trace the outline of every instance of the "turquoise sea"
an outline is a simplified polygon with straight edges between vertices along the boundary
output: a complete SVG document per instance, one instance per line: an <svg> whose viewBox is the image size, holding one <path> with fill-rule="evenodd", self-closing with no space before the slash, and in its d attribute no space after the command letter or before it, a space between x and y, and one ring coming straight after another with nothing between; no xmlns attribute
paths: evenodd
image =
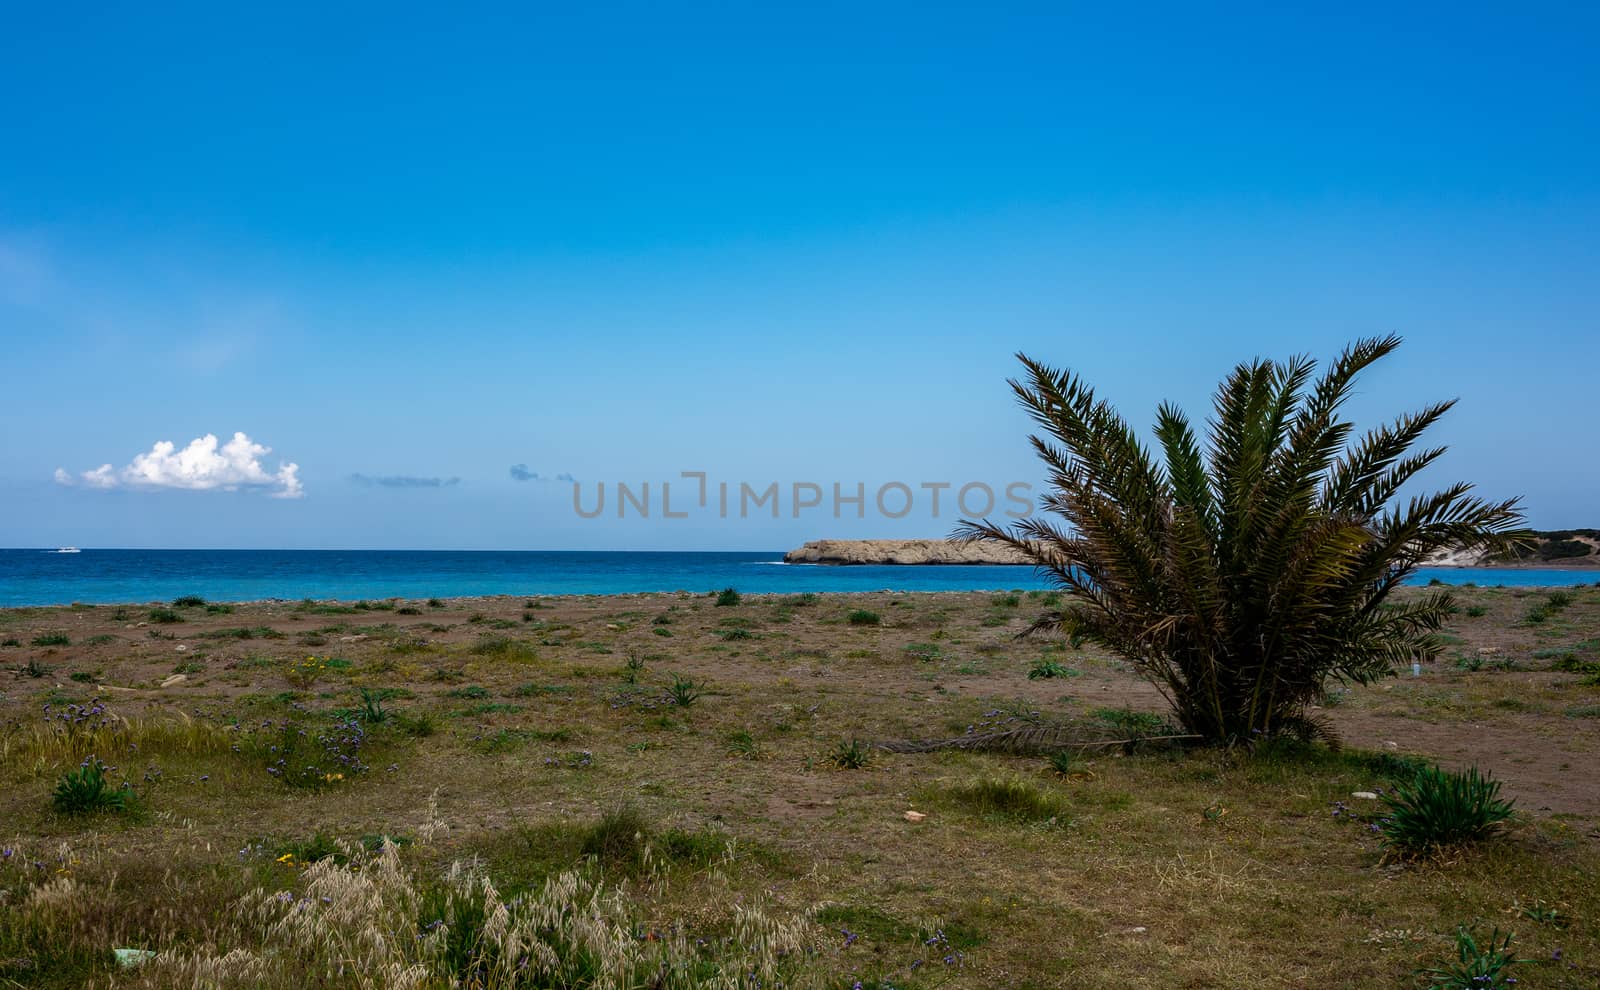
<svg viewBox="0 0 1600 990"><path fill-rule="evenodd" d="M36 549L0 549L0 606L151 602L192 594L211 600L424 598L434 596L599 594L687 590L698 593L731 586L748 593L1029 589L1047 586L1030 568L997 566L836 566L783 564L781 552L685 552L221 550L85 549L75 554ZM1424 569L1412 581L1508 586L1571 585L1600 582L1600 570Z"/></svg>

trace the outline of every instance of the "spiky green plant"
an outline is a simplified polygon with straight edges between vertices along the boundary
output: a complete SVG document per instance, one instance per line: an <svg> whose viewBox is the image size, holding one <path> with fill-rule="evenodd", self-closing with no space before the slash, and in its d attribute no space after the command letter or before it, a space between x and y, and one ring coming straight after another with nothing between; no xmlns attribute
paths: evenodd
<svg viewBox="0 0 1600 990"><path fill-rule="evenodd" d="M1367 683L1414 661L1432 661L1442 649L1434 634L1454 603L1443 588L1397 604L1389 596L1429 554L1447 547L1507 551L1520 541L1518 499L1491 503L1471 496L1464 482L1397 504L1400 488L1445 452L1443 448L1411 449L1454 403L1437 402L1353 441L1353 426L1339 416L1360 372L1398 347L1398 336L1355 342L1314 382L1316 363L1307 357L1240 364L1219 387L1204 449L1184 413L1170 403L1159 407L1155 429L1159 461L1120 415L1079 378L1019 355L1027 375L1009 385L1044 433L1030 439L1049 472L1042 512L1009 527L964 519L956 537L1001 542L1021 551L1069 594L1061 608L1042 617L1033 628L1060 630L1075 642L1094 641L1126 657L1165 694L1183 727L1210 741L1231 741L1307 727L1305 709L1322 696L1329 679Z"/></svg>
<svg viewBox="0 0 1600 990"><path fill-rule="evenodd" d="M1484 837L1514 814L1514 801L1499 799L1500 783L1487 775L1480 775L1476 767L1460 772L1446 771L1434 765L1419 770L1410 780L1402 781L1382 797L1387 813L1380 826L1385 844L1406 853L1418 853L1437 848L1457 845Z"/></svg>
<svg viewBox="0 0 1600 990"><path fill-rule="evenodd" d="M1470 930L1465 927L1459 927L1455 936L1457 960L1443 966L1418 971L1418 975L1429 980L1429 990L1488 990L1514 987L1518 981L1509 975L1508 971L1517 961L1509 950L1514 936L1510 932L1502 934L1496 927L1486 944L1480 945Z"/></svg>
<svg viewBox="0 0 1600 990"><path fill-rule="evenodd" d="M703 693L703 686L692 679L679 674L674 674L667 688L667 697L671 704L680 707L688 707L701 697Z"/></svg>
<svg viewBox="0 0 1600 990"><path fill-rule="evenodd" d="M834 766L843 769L860 769L867 766L871 758L870 749L855 738L838 742L830 754L830 760Z"/></svg>

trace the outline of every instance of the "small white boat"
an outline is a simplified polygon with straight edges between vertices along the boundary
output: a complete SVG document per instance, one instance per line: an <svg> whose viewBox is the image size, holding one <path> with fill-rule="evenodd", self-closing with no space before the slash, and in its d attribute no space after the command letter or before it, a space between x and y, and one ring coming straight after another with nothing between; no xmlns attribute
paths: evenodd
<svg viewBox="0 0 1600 990"><path fill-rule="evenodd" d="M62 547L52 552L60 554L76 554L81 552L79 548L73 547Z"/></svg>

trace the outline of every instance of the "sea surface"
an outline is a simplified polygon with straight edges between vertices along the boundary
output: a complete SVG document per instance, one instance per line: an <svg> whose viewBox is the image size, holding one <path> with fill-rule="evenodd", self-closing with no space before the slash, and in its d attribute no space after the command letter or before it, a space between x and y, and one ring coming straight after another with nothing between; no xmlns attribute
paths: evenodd
<svg viewBox="0 0 1600 990"><path fill-rule="evenodd" d="M153 602L194 594L218 602L271 599L359 599L515 595L599 594L678 591L704 592L732 586L747 593L1033 589L1048 586L1028 567L984 565L894 566L784 565L781 552L759 552L180 550L87 549L75 554L36 549L0 549L0 606ZM1600 571L1438 568L1421 570L1410 582L1520 586L1567 586L1600 582Z"/></svg>

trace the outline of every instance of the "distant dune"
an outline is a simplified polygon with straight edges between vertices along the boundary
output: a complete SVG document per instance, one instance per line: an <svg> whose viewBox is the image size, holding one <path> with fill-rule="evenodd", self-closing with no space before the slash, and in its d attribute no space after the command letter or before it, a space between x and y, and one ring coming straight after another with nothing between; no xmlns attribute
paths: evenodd
<svg viewBox="0 0 1600 990"><path fill-rule="evenodd" d="M1458 551L1443 552L1426 561L1428 566L1447 567L1570 568L1586 569L1600 568L1600 530L1590 529L1534 532L1534 546L1515 557L1495 557L1487 554Z"/></svg>

